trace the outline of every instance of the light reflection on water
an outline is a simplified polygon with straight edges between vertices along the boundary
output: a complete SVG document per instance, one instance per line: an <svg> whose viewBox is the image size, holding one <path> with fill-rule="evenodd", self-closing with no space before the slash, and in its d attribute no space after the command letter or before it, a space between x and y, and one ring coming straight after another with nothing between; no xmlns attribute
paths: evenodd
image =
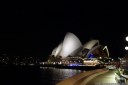
<svg viewBox="0 0 128 85"><path fill-rule="evenodd" d="M1 65L0 70L0 85L55 85L62 80L63 80L74 75L79 73L83 71L80 70L70 69L62 69L50 67L40 67L42 68L27 66L6 66L2 67Z"/></svg>
<svg viewBox="0 0 128 85"><path fill-rule="evenodd" d="M46 84L49 80L49 85L54 85L62 80L63 80L77 74L83 71L79 70L71 69L62 69L51 67L42 67L40 68L41 70L41 75L42 73L41 81L44 80L42 83L45 82ZM47 85L48 85L48 84L47 83Z"/></svg>

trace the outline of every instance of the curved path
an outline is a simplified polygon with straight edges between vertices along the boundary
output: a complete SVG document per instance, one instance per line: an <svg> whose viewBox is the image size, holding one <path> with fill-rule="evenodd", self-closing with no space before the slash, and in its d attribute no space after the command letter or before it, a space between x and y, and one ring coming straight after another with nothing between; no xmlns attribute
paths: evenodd
<svg viewBox="0 0 128 85"><path fill-rule="evenodd" d="M103 73L109 70L103 69L97 69L95 70L94 70L83 72L79 74L66 79L65 79L55 85L86 85L87 82L91 79L93 78L89 78L93 76L91 75Z"/></svg>
<svg viewBox="0 0 128 85"><path fill-rule="evenodd" d="M107 73L99 75L95 77L86 84L87 85L109 85L107 84L112 85L117 85L117 83L115 79L115 75L114 70L109 70Z"/></svg>

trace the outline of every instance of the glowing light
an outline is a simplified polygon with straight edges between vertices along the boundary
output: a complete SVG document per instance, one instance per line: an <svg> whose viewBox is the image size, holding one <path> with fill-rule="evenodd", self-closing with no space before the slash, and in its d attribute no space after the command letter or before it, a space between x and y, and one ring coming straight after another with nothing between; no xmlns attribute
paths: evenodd
<svg viewBox="0 0 128 85"><path fill-rule="evenodd" d="M62 64L62 62L59 62L59 64Z"/></svg>
<svg viewBox="0 0 128 85"><path fill-rule="evenodd" d="M55 62L52 63L55 64Z"/></svg>
<svg viewBox="0 0 128 85"><path fill-rule="evenodd" d="M68 66L79 66L79 64L71 64Z"/></svg>
<svg viewBox="0 0 128 85"><path fill-rule="evenodd" d="M127 47L126 45L125 50L128 50L128 46Z"/></svg>
<svg viewBox="0 0 128 85"><path fill-rule="evenodd" d="M94 56L95 55L91 54L87 57L90 58L94 58Z"/></svg>
<svg viewBox="0 0 128 85"><path fill-rule="evenodd" d="M98 60L91 58L93 59L90 59L84 60L84 64L87 66L94 66L98 64L99 64Z"/></svg>
<svg viewBox="0 0 128 85"><path fill-rule="evenodd" d="M102 57L98 57L101 59L102 59Z"/></svg>
<svg viewBox="0 0 128 85"><path fill-rule="evenodd" d="M128 41L128 35L126 38L126 41Z"/></svg>

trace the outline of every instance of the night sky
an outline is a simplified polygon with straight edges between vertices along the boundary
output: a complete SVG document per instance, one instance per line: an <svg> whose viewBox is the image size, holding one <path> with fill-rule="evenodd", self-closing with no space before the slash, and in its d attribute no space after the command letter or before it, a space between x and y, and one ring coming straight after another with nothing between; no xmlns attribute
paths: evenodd
<svg viewBox="0 0 128 85"><path fill-rule="evenodd" d="M125 38L128 33L127 13L126 8L121 6L99 5L89 4L76 1L68 2L57 2L53 1L51 2L44 2L37 4L30 4L32 3L24 4L8 5L3 7L1 11L2 15L1 18L0 39L0 52L1 54L6 53L9 55L31 56L39 56L43 58L44 59L46 59L48 55L50 55L53 49L62 41L63 41L64 37L67 32L71 32L75 34L80 40L83 44L84 44L91 39L98 39L102 45L107 45L110 52L110 56L113 57L122 57L124 56L126 52L124 48L128 43L126 43Z"/></svg>

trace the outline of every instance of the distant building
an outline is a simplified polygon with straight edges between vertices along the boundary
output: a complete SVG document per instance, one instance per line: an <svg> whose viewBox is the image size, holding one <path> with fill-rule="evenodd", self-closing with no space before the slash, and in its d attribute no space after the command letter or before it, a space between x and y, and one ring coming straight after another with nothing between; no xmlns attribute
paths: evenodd
<svg viewBox="0 0 128 85"><path fill-rule="evenodd" d="M107 46L104 46L99 43L99 40L91 40L86 43L83 46L82 44L78 38L77 36L76 36L72 33L67 33L65 37L63 42L62 42L55 48L54 49L51 54L48 60L50 62L59 62L63 60L63 61L67 60L65 61L68 62L68 63L73 61L74 59L74 62L77 62L77 58L79 61L80 62L84 63L85 62L81 60L84 60L86 58L95 58L99 59L104 58L108 58L109 56L109 52L107 48Z"/></svg>

